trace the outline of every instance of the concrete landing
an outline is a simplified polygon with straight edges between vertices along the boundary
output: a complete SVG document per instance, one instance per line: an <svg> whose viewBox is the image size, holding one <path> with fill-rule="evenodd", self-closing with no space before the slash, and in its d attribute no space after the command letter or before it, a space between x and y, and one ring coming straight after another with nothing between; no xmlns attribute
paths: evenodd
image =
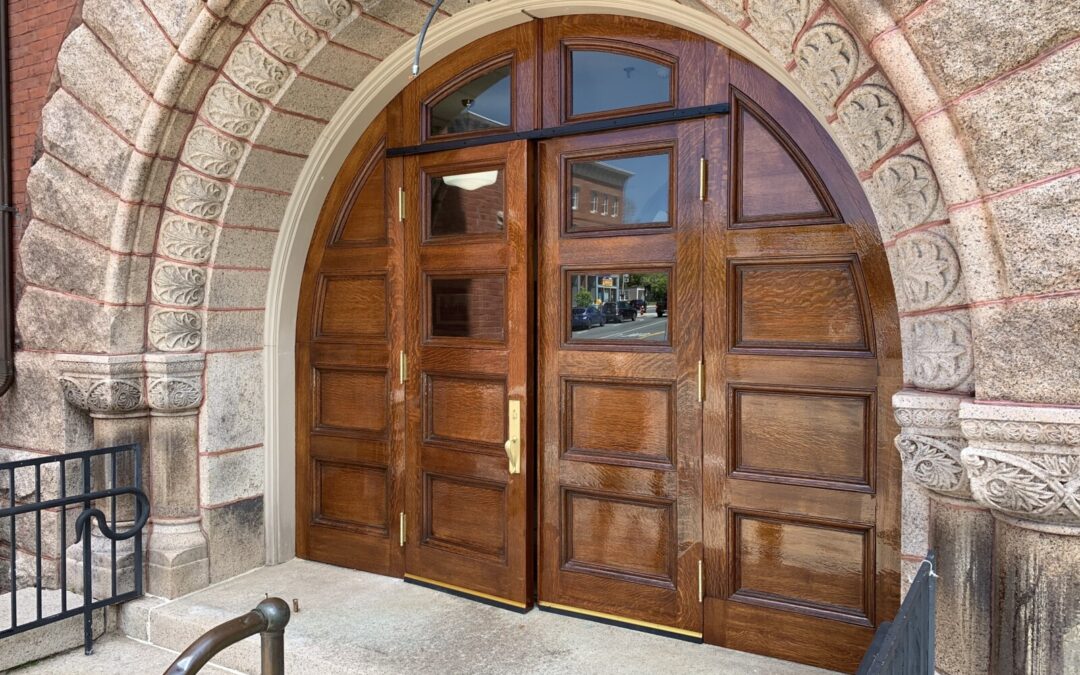
<svg viewBox="0 0 1080 675"><path fill-rule="evenodd" d="M79 615L8 637L0 641L0 672L78 647L81 653L83 642L83 617ZM25 588L18 591L16 596L17 610L16 625L24 625L36 621L36 589ZM43 590L42 595L42 617L61 613L62 609L62 590ZM10 593L0 594L0 625L5 629L11 627ZM105 628L104 611L100 609L94 612L93 634L96 639L103 633ZM82 595L66 592L68 608L82 607Z"/></svg>
<svg viewBox="0 0 1080 675"><path fill-rule="evenodd" d="M301 611L293 616L285 632L286 668L288 673L455 674L579 673L662 674L810 675L826 671L749 654L662 637L534 610L523 615L384 577L296 559L280 566L262 568L176 600L148 608L146 631L150 643L178 652L206 630L251 609L266 595L298 600ZM258 673L259 656L257 635L223 652L213 662L225 667L249 673Z"/></svg>

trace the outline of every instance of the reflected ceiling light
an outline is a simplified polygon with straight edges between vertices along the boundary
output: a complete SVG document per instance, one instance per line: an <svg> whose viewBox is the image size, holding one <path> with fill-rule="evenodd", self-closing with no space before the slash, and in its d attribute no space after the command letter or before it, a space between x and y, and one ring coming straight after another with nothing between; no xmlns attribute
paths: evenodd
<svg viewBox="0 0 1080 675"><path fill-rule="evenodd" d="M489 171L461 174L442 177L442 180L448 185L468 191L472 191L493 185L498 179L498 169Z"/></svg>

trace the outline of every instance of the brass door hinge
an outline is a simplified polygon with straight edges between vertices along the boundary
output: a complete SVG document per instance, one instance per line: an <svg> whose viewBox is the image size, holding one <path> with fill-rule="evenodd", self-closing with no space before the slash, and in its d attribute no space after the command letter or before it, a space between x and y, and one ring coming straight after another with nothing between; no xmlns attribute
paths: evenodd
<svg viewBox="0 0 1080 675"><path fill-rule="evenodd" d="M399 221L404 222L406 215L406 194L404 188L399 187L398 194L398 209Z"/></svg>
<svg viewBox="0 0 1080 675"><path fill-rule="evenodd" d="M703 157L700 159L699 176L699 200L704 201L706 200L708 173L708 160Z"/></svg>
<svg viewBox="0 0 1080 675"><path fill-rule="evenodd" d="M407 370L408 368L407 357L403 349L399 354L399 382L403 385L407 380Z"/></svg>
<svg viewBox="0 0 1080 675"><path fill-rule="evenodd" d="M705 401L705 365L703 361L699 361L697 372L697 384L698 402L700 403Z"/></svg>
<svg viewBox="0 0 1080 675"><path fill-rule="evenodd" d="M703 602L704 596L704 576L703 561L699 559L698 566L698 598L699 602Z"/></svg>
<svg viewBox="0 0 1080 675"><path fill-rule="evenodd" d="M399 542L401 547L404 547L407 539L406 534L406 524L407 524L405 512L400 512L400 523Z"/></svg>

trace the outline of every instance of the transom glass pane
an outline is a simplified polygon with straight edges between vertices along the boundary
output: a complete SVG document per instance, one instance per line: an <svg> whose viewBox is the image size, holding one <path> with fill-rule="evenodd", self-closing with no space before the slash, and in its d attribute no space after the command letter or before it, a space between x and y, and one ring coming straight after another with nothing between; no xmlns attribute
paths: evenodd
<svg viewBox="0 0 1080 675"><path fill-rule="evenodd" d="M670 221L670 153L664 152L657 154L571 162L571 184L567 202L571 205L569 231L574 232L620 229L631 226L666 224ZM588 195L586 202L581 204L581 195Z"/></svg>
<svg viewBox="0 0 1080 675"><path fill-rule="evenodd" d="M504 198L504 171L500 167L448 175L430 177L430 212L429 238L466 235L501 234L505 229Z"/></svg>
<svg viewBox="0 0 1080 675"><path fill-rule="evenodd" d="M571 52L571 74L572 84L571 115L580 115L603 111L672 102L671 70L668 66L644 59L615 52L575 50Z"/></svg>
<svg viewBox="0 0 1080 675"><path fill-rule="evenodd" d="M668 343L668 291L670 275L667 271L653 271L649 272L617 270L573 273L569 278L569 326L572 341L612 341L638 343Z"/></svg>
<svg viewBox="0 0 1080 675"><path fill-rule="evenodd" d="M430 121L429 136L480 131L508 127L511 122L511 65L507 64L480 75L443 98L430 109Z"/></svg>

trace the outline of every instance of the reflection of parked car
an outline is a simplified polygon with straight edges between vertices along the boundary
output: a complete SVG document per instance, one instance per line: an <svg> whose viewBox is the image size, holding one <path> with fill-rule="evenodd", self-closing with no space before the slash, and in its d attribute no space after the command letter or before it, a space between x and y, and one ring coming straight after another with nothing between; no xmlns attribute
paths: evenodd
<svg viewBox="0 0 1080 675"><path fill-rule="evenodd" d="M586 330L595 326L604 326L606 322L602 313L594 305L586 308L572 308L571 326L572 330Z"/></svg>
<svg viewBox="0 0 1080 675"><path fill-rule="evenodd" d="M622 323L625 320L636 321L637 311L629 302L625 301L603 303L602 312L604 320L610 322Z"/></svg>
<svg viewBox="0 0 1080 675"><path fill-rule="evenodd" d="M641 299L635 299L630 301L631 306L633 306L639 314L643 315L646 310L646 304L645 300Z"/></svg>
<svg viewBox="0 0 1080 675"><path fill-rule="evenodd" d="M656 305L656 313L657 317L664 317L667 312L667 298L662 298L657 300Z"/></svg>

